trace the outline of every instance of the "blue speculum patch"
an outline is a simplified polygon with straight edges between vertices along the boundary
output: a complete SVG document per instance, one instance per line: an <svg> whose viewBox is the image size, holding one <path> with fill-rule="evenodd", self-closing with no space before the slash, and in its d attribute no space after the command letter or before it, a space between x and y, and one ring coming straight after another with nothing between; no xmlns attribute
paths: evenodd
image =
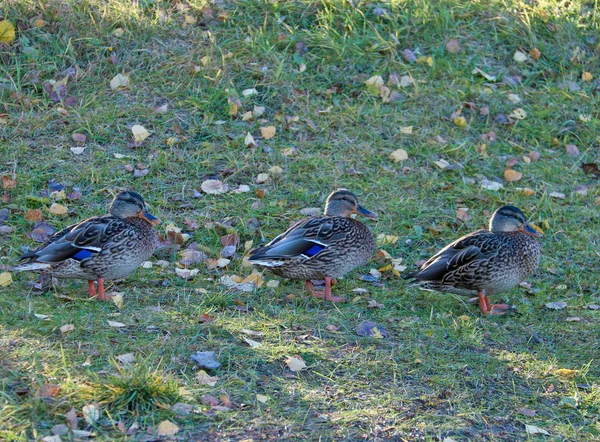
<svg viewBox="0 0 600 442"><path fill-rule="evenodd" d="M317 244L314 245L304 252L304 255L311 257L317 254L325 248L324 246Z"/></svg>
<svg viewBox="0 0 600 442"><path fill-rule="evenodd" d="M72 255L72 259L74 259L78 261L82 261L83 260L91 257L93 253L92 251L87 250L83 249L73 256Z"/></svg>

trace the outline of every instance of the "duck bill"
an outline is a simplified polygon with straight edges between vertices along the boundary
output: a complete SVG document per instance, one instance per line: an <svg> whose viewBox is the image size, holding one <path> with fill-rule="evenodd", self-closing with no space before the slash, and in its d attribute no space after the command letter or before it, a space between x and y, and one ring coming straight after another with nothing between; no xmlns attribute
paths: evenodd
<svg viewBox="0 0 600 442"><path fill-rule="evenodd" d="M137 215L142 219L143 219L148 222L156 225L161 224L161 221L156 217L146 211L142 211Z"/></svg>
<svg viewBox="0 0 600 442"><path fill-rule="evenodd" d="M533 226L528 223L520 227L519 230L520 231L526 234L536 238L542 236L542 233L534 228Z"/></svg>
<svg viewBox="0 0 600 442"><path fill-rule="evenodd" d="M375 213L370 211L359 205L354 213L364 216L369 219L375 220L378 219L378 215Z"/></svg>

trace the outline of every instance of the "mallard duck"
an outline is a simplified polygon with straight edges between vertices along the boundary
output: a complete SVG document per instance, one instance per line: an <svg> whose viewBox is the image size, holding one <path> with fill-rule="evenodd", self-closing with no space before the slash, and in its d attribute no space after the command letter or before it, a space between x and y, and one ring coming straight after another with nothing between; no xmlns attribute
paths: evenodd
<svg viewBox="0 0 600 442"><path fill-rule="evenodd" d="M106 300L103 281L123 278L152 256L157 244L158 238L154 224L161 224L159 220L147 211L142 196L132 191L123 191L116 196L111 204L109 215L93 217L55 233L44 246L39 249L20 256L21 261L29 261L14 268L17 271L30 271L62 278L83 279L88 280L89 295L100 300ZM98 289L97 293L93 281L97 281Z"/></svg>
<svg viewBox="0 0 600 442"><path fill-rule="evenodd" d="M480 310L484 314L505 314L510 308L505 304L497 304L491 305L488 296L508 291L531 275L538 266L540 258L540 246L536 238L542 235L530 225L521 210L513 206L507 205L496 210L490 219L489 230L482 229L464 236L443 248L421 266L420 270L406 277L416 279L415 285L423 289L478 297Z"/></svg>
<svg viewBox="0 0 600 442"><path fill-rule="evenodd" d="M378 219L376 214L360 206L355 195L346 189L338 189L328 196L323 216L312 217L300 221L266 245L251 251L249 259L251 263L267 267L276 275L293 280L305 280L308 292L317 297L334 302L343 301L342 297L334 297L331 293L331 283L333 279L342 276L356 267L365 264L371 258L375 245L374 238L368 227L361 222L350 217L351 214L357 214L372 219ZM325 291L316 292L313 288L311 280L325 280Z"/></svg>

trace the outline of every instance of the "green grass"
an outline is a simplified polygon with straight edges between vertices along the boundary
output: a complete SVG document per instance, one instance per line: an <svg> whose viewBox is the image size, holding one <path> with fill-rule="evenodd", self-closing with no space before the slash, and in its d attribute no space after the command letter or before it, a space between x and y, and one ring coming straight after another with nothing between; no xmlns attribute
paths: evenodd
<svg viewBox="0 0 600 442"><path fill-rule="evenodd" d="M217 283L223 274L248 275L240 252L224 271L197 265L201 272L190 282L175 276L176 253L157 256L170 262L168 268L141 269L113 287L126 297L123 308L86 299L84 282L61 281L55 292L40 294L29 289L33 275L16 273L0 299L0 440L23 441L48 437L73 406L79 414L79 428L96 432L96 440L127 439L119 427L140 424L133 438L140 441L167 418L178 425L180 440L445 440L600 440L599 313L585 306L600 303L598 179L584 173L580 164L599 162L600 16L594 1L393 1L389 2L301 1L190 2L64 1L4 1L0 14L18 26L16 43L0 46L0 175L16 175L17 187L5 191L12 233L0 236L0 265L14 265L24 246L36 246L26 235L33 225L23 217L28 209L44 208L44 219L58 229L83 218L103 213L115 190L132 187L143 195L155 215L184 229L213 258L219 257L221 235L236 232L243 243L272 238L300 217L300 208L321 206L328 193L340 185L355 191L363 205L381 216L371 230L400 237L396 243L381 247L410 267L453 239L486 224L491 212L506 202L519 206L545 232L541 268L530 280L535 295L520 287L495 299L516 305L516 313L502 318L480 318L476 307L457 297L418 291L387 272L381 288L358 279L379 261L346 276L333 290L354 300L357 286L370 290L362 299L334 306L307 296L301 283L287 281L246 294L230 293ZM80 200L62 202L72 211L65 218L48 212L49 201L38 200L50 180L83 190ZM386 80L393 74L414 78L412 87L389 87L401 96L390 104L370 93L363 81L376 74ZM199 384L190 355L198 351L214 351L222 364L215 387ZM67 92L77 100L70 108L54 101L42 85L76 64L79 74L68 81ZM218 177L232 188L248 183L252 193L193 197L206 176ZM355 327L366 319L383 325L391 336L381 340L357 336ZM132 125L141 124L153 134L138 147L130 148ZM300 354L310 369L294 375L285 367L285 357ZM99 405L101 418L91 426L82 417L82 407L91 402ZM503 173L511 157L524 178L516 183L502 181ZM494 120L520 106L528 115L509 126ZM130 89L113 92L108 83L118 72L130 77ZM202 397L207 394L233 402L229 411L213 410ZM262 186L255 184L256 176L276 165L285 171ZM242 328L264 333L255 349L243 342ZM517 64L512 55L538 48L542 58ZM86 134L85 153L74 156L72 133ZM402 54L407 48L418 57L432 57L433 65L406 62ZM258 121L243 121L241 115L257 106L267 109ZM181 417L169 408L178 401L193 405L192 413ZM498 137L481 155L481 135L493 129ZM388 155L400 147L408 152L409 160L393 164ZM525 423L545 429L551 436L526 436ZM276 125L276 137L260 140L260 126ZM121 366L114 358L127 352L136 354L132 366ZM480 188L484 178L503 182L499 192ZM453 55L444 48L450 37L459 39L461 51ZM151 170L139 179L123 168L128 164ZM467 207L472 218L467 224L455 218L458 207ZM568 308L554 312L543 307L551 301L567 301ZM467 127L454 125L450 115L461 108ZM39 396L45 383L60 387L53 397ZM434 163L441 158L461 167L441 171ZM260 146L247 149L243 140L250 131ZM475 67L498 78L493 82L472 73ZM385 305L383 309L367 309L367 297ZM567 156L566 144L576 144L581 155ZM542 154L538 162L523 161L531 150ZM230 116L231 104L239 100L239 114ZM108 327L107 320L123 322L126 328ZM65 335L58 329L67 323L76 328ZM185 219L198 222L197 230L186 228ZM260 94L244 97L241 93L255 87ZM167 113L157 113L152 108L167 103ZM518 413L521 408L537 411L534 417ZM518 94L522 102L513 105L508 94ZM526 197L519 188L533 188L535 195ZM588 187L586 196L575 192L579 185ZM270 397L265 404L256 400L257 393ZM592 81L582 81L583 72L593 73ZM215 321L201 322L205 312ZM185 25L185 15L197 23Z"/></svg>

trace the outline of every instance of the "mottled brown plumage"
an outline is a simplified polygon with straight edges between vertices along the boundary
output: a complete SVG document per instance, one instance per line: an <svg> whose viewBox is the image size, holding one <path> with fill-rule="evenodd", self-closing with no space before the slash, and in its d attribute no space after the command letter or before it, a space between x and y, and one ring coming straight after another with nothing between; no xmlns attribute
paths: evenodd
<svg viewBox="0 0 600 442"><path fill-rule="evenodd" d="M490 230L480 230L464 236L444 248L422 265L419 271L407 276L417 279L415 285L424 289L470 296L479 296L482 313L502 314L509 306L500 305L492 306L489 302L488 296L508 291L531 275L538 266L540 258L540 245L535 238L541 235L527 222L524 215L518 208L511 206L503 206L494 213L490 221Z"/></svg>
<svg viewBox="0 0 600 442"><path fill-rule="evenodd" d="M23 255L20 259L29 261L13 269L19 271L30 271L62 278L84 279L88 281L89 294L101 300L105 299L103 280L111 280L125 277L143 262L150 258L156 247L158 238L153 224L161 222L146 211L143 199L139 194L129 191L119 193L112 202L109 215L90 218L75 225L70 226L53 235L43 247ZM98 296L92 281L98 281Z"/></svg>
<svg viewBox="0 0 600 442"><path fill-rule="evenodd" d="M353 212L375 220L377 215L363 208L359 205L355 195L343 188L334 192L327 198L325 215L306 219L297 223L265 246L252 251L249 259L252 263L268 267L275 274L284 278L306 280L308 290L319 297L323 294L315 293L309 280L325 280L326 284L325 298L334 301L342 300L331 296L330 283L332 279L342 276L358 266L365 264L371 257L375 246L374 237L366 225L350 217Z"/></svg>

